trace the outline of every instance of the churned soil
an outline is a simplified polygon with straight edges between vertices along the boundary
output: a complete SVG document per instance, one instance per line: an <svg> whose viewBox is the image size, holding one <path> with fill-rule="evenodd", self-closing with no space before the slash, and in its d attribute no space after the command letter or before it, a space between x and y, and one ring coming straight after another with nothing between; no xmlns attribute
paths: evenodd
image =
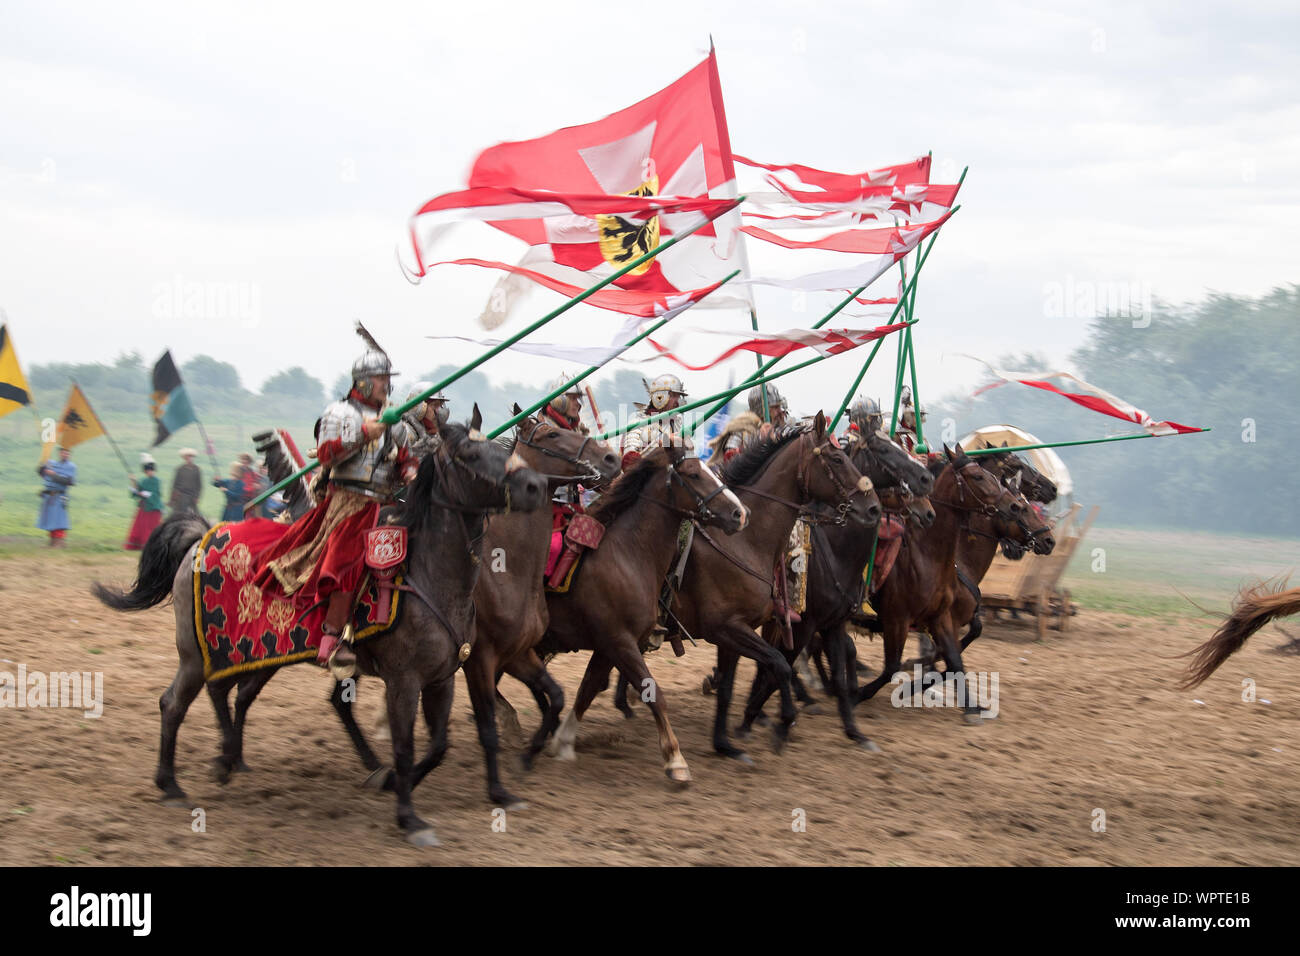
<svg viewBox="0 0 1300 956"><path fill-rule="evenodd" d="M860 725L882 748L870 754L845 739L830 701L819 715L800 715L789 748L776 755L761 728L749 744L754 768L715 757L709 744L715 699L701 694L701 678L714 664L711 647L692 648L678 661L666 648L649 659L695 780L687 789L671 789L662 772L653 721L643 705L626 721L602 694L579 729L577 762L542 757L530 774L505 761L507 785L531 805L500 817L486 800L481 756L462 679L458 678L448 758L415 792L416 810L435 827L443 846L421 850L405 844L395 826L392 796L360 787L365 775L327 701L331 682L310 664L287 668L269 684L250 713L245 756L252 770L220 786L208 772L220 742L207 694L197 697L180 732L178 777L201 814L162 805L152 781L158 745L158 698L175 673L174 620L170 606L127 617L101 607L87 591L94 577L121 583L133 576L133 556L89 557L57 554L32 560L0 560L0 672L90 671L103 673L103 716L87 719L80 709L0 708L0 862L10 865L85 864L904 864L1300 864L1300 711L1295 692L1300 659L1273 651L1284 637L1267 627L1195 692L1175 688L1185 662L1172 659L1210 636L1212 618L1161 619L1081 611L1067 632L1036 643L1031 625L992 621L965 657L970 670L998 673L999 717L972 728L952 708L895 708L886 692L858 707ZM571 701L587 655L566 655L550 665ZM502 685L530 732L539 718L528 692L507 678ZM380 686L363 679L357 705L368 732L376 722ZM878 668L881 646L863 639L859 657ZM1254 702L1242 700L1245 678L1254 680ZM746 691L753 669L743 664L738 687ZM416 750L426 746L420 721Z"/></svg>

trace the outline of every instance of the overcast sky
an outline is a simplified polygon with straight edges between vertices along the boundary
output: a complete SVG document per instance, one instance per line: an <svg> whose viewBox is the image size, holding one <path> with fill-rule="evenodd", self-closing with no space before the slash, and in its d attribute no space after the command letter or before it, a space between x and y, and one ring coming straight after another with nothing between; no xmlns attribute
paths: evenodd
<svg viewBox="0 0 1300 956"><path fill-rule="evenodd" d="M299 363L330 385L359 351L351 320L360 316L411 374L477 354L473 346L428 342L431 332L469 333L495 278L482 270L449 268L413 288L393 262L407 217L425 198L461 186L475 154L490 145L600 118L669 84L716 46L734 150L752 158L854 172L934 152L936 181L952 181L969 164L959 212L941 234L920 281L917 339L923 397L976 381L979 368L952 354L1035 350L1060 363L1087 327L1074 297L1123 287L1177 302L1215 291L1254 295L1300 277L1296 224L1300 203L1300 6L1291 3L1014 4L711 2L605 3L333 4L10 3L0 8L0 300L23 363L103 360L136 349L150 361L168 345L180 363L201 352L236 364L250 388L278 369ZM857 370L847 355L781 381L799 411L835 403ZM767 329L812 324L835 300L814 296L799 315L784 294L760 300L760 320ZM235 293L227 316L187 317L172 291L192 283ZM561 370L558 363L513 355L489 367L494 376L541 383ZM697 395L726 382L723 371L687 377ZM548 336L581 340L595 311ZM698 312L682 319L744 324L748 318ZM529 301L537 316L560 300L539 291ZM475 246L457 254L510 253L514 246ZM865 390L887 392L885 362Z"/></svg>

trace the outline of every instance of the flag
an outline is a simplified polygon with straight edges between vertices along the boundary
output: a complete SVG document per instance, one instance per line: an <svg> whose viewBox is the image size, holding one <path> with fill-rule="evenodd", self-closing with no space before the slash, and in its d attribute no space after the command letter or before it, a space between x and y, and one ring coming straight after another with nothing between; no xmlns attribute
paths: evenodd
<svg viewBox="0 0 1300 956"><path fill-rule="evenodd" d="M738 284L753 284L811 291L828 290L849 290L867 287L915 248L922 240L942 226L953 213L949 212L939 219L914 226L900 226L868 231L882 233L874 241L885 251L866 257L850 266L786 277L758 276L737 280Z"/></svg>
<svg viewBox="0 0 1300 956"><path fill-rule="evenodd" d="M567 194L735 198L736 184L715 56L712 50L707 58L668 87L627 108L592 123L568 127L536 139L498 144L476 158L469 177L469 190L484 188L550 191ZM563 215L494 220L490 224L532 246L545 248L548 256L537 268L571 286L586 287L698 221L695 213L667 212L641 220L605 213L589 219ZM737 262L739 214L733 210L614 283L624 289L674 295L706 287L734 269ZM412 238L420 258L429 260L425 223L415 221ZM748 303L748 295L732 296L726 304Z"/></svg>
<svg viewBox="0 0 1300 956"><path fill-rule="evenodd" d="M980 359L965 355L986 367L999 381L980 387L971 397L977 396L998 386L1012 382L1054 393L1090 410L1139 425L1152 435L1164 435L1199 432L1202 428L1184 425L1171 421L1153 419L1147 412L1067 372L1060 371L1040 373L1010 372L999 370ZM1074 382L1085 391L1081 392L1065 391L1046 380L1056 378Z"/></svg>
<svg viewBox="0 0 1300 956"><path fill-rule="evenodd" d="M169 351L165 351L153 369L152 416L158 430L152 446L158 446L180 428L197 420L183 382Z"/></svg>
<svg viewBox="0 0 1300 956"><path fill-rule="evenodd" d="M647 340L661 355L692 371L700 371L714 367L743 350L770 357L779 357L807 347L821 355L828 356L842 353L906 327L906 322L873 328L863 329L792 329L755 336L752 330L740 331L695 328L674 330L669 334ZM722 353L714 354L719 339L733 342Z"/></svg>
<svg viewBox="0 0 1300 956"><path fill-rule="evenodd" d="M30 390L17 358L11 339L8 334L7 326L0 324L0 418L20 407L32 404Z"/></svg>
<svg viewBox="0 0 1300 956"><path fill-rule="evenodd" d="M105 430L79 386L74 381L64 411L56 426L55 437L53 441L45 443L42 450L42 461L48 461L55 447L59 446L69 448L105 434Z"/></svg>

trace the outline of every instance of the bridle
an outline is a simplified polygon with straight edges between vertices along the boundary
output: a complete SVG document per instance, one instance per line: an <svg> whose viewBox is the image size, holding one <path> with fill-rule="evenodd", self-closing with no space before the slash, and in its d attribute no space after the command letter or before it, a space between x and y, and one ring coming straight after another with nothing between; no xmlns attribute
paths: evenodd
<svg viewBox="0 0 1300 956"><path fill-rule="evenodd" d="M576 475L561 475L538 472L550 482L561 484L579 483L591 486L600 482L603 477L597 466L583 455L588 444L594 440L589 434L584 435L584 439L575 455L569 456L536 443L532 440L537 431L545 422L536 420L528 434L524 436L521 429L517 436L516 442L539 452L545 456L558 459L577 468L587 468L587 473Z"/></svg>
<svg viewBox="0 0 1300 956"><path fill-rule="evenodd" d="M853 497L859 494L866 494L874 490L871 480L864 475L856 486L849 487L840 478L822 452L825 447L839 448L828 435L822 443L812 447L812 458L821 465L836 491L839 499L835 507L835 517L823 517L805 503L795 502L750 486L739 486L735 489L778 503L796 512L800 518L810 525L827 524L844 525L847 520ZM806 503L811 497L807 472L809 462L801 456L796 472L796 487Z"/></svg>

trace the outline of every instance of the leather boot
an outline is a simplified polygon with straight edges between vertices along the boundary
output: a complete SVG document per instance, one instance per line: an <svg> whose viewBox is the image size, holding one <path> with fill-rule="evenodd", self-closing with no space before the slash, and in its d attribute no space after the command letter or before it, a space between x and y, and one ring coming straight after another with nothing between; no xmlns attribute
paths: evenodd
<svg viewBox="0 0 1300 956"><path fill-rule="evenodd" d="M356 658L349 644L340 637L347 623L352 604L352 594L342 591L335 591L330 594L325 618L322 628L322 637L317 659L318 664L328 667L332 661L338 667L348 667L356 665Z"/></svg>

